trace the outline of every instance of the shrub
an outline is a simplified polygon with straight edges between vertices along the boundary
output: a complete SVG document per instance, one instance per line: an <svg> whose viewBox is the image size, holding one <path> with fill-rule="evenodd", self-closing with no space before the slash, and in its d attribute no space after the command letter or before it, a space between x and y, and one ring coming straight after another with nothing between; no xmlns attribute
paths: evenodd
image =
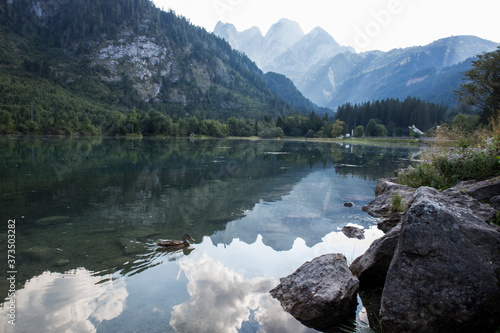
<svg viewBox="0 0 500 333"><path fill-rule="evenodd" d="M450 187L461 181L468 180L482 180L500 174L500 163L498 157L498 140L490 138L485 141L482 145L465 147L451 148L446 150L434 151L427 154L425 161L414 167L399 175L399 182L412 187L429 186L442 190Z"/></svg>

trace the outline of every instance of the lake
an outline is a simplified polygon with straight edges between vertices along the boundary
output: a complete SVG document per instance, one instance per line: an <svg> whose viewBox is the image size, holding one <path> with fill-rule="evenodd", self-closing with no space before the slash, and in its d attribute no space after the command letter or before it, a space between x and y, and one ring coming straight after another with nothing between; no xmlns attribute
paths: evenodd
<svg viewBox="0 0 500 333"><path fill-rule="evenodd" d="M279 283L279 279L292 273L305 262L327 253L344 253L349 263L367 249L373 240L383 235L376 227L377 220L360 211L361 207L373 199L376 179L393 175L393 170L407 166L417 149L343 145L317 142L186 139L153 139L131 140L107 138L0 137L0 211L2 226L0 233L1 260L0 269L9 279L0 279L0 292L4 301L0 311L0 332L314 332L283 311L279 303L267 293ZM155 242L171 239L180 239L187 232L196 240L189 249L167 252L159 251ZM347 223L364 227L365 239L348 239L341 230ZM361 331L365 326L360 304L358 326ZM355 203L353 208L344 207L345 202Z"/></svg>

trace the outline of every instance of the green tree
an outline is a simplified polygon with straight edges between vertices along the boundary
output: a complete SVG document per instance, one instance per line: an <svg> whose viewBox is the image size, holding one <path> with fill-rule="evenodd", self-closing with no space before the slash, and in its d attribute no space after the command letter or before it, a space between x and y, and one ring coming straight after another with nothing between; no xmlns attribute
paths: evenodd
<svg viewBox="0 0 500 333"><path fill-rule="evenodd" d="M387 130L385 126L381 124L377 124L376 127L376 135L374 136L378 136L383 137L387 136Z"/></svg>
<svg viewBox="0 0 500 333"><path fill-rule="evenodd" d="M132 126L132 133L135 133L136 129L138 129L138 126L136 126L138 123L138 116L135 106L131 111L128 116L127 122L131 124Z"/></svg>
<svg viewBox="0 0 500 333"><path fill-rule="evenodd" d="M334 138L347 133L347 130L346 123L340 120L336 120L333 124L332 127L331 134Z"/></svg>
<svg viewBox="0 0 500 333"><path fill-rule="evenodd" d="M477 60L473 62L472 69L465 73L467 83L462 84L460 89L456 92L461 102L479 107L482 111L481 116L481 121L486 123L492 117L497 117L500 110L500 46L496 51L479 55Z"/></svg>
<svg viewBox="0 0 500 333"><path fill-rule="evenodd" d="M453 119L452 124L452 128L457 129L459 129L467 132L471 132L475 130L479 124L479 116L475 115L465 115L461 113L460 113Z"/></svg>
<svg viewBox="0 0 500 333"><path fill-rule="evenodd" d="M359 125L361 126L357 126L354 132L354 136L357 137L363 137L364 135L364 130L363 126Z"/></svg>
<svg viewBox="0 0 500 333"><path fill-rule="evenodd" d="M370 120L366 126L365 133L368 136L377 136L377 127L378 123L377 120L373 119L370 119Z"/></svg>

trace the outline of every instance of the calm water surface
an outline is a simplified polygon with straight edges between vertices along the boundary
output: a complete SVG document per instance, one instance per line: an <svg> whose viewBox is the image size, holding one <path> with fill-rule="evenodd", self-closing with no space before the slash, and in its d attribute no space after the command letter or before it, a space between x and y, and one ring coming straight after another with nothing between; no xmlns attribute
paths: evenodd
<svg viewBox="0 0 500 333"><path fill-rule="evenodd" d="M345 254L349 263L365 251L374 239L383 235L375 226L377 221L359 210L373 198L377 178L392 175L393 170L408 165L413 149L358 146L343 146L338 144L279 141L199 140L162 140L158 139L128 140L93 138L4 138L0 139L0 212L2 224L0 231L0 253L7 253L8 237L7 220L16 220L15 287L16 327L8 323L9 299L0 308L0 332L314 332L283 311L279 303L267 293L281 278L292 273L305 262L325 253L337 252ZM154 242L169 239L180 239L185 232L196 239L191 248L174 252L159 252ZM349 239L340 231L349 222L365 228L365 240ZM9 280L0 279L0 291L3 301L9 294ZM3 275L12 269L7 266L6 254L1 256L0 271ZM354 202L354 208L344 208L343 202Z"/></svg>

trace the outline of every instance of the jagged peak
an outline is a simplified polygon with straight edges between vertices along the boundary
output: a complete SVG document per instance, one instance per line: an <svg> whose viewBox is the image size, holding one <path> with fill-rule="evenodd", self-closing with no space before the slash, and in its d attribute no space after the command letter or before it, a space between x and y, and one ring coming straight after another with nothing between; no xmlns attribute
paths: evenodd
<svg viewBox="0 0 500 333"><path fill-rule="evenodd" d="M218 21L213 31L216 35L217 34L222 31L226 31L229 30L233 31L234 29L235 33L237 31L235 26L233 24L229 23L225 23L221 21Z"/></svg>
<svg viewBox="0 0 500 333"><path fill-rule="evenodd" d="M340 45L327 31L322 28L318 26L319 27L316 27L307 34L307 35L303 37L306 38L320 39L328 43L336 46L340 46Z"/></svg>
<svg viewBox="0 0 500 333"><path fill-rule="evenodd" d="M301 37L305 35L302 29L299 24L295 21L285 18L281 18L278 22L273 24L268 31L265 36L267 38L273 35L286 33L287 34L293 33L300 36Z"/></svg>

